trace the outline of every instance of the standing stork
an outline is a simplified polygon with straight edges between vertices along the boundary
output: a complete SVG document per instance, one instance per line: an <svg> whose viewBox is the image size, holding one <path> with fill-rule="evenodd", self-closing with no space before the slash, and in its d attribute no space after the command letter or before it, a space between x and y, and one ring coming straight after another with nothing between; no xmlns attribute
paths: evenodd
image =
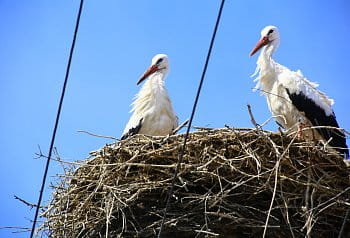
<svg viewBox="0 0 350 238"><path fill-rule="evenodd" d="M343 131L336 128L339 128L335 115L332 109L333 100L326 96L327 95L317 89L318 84L308 81L302 74L300 70L295 72L277 63L272 59L272 55L278 47L280 42L280 38L278 28L274 26L266 26L261 32L261 38L258 42L255 48L251 51L250 56L254 55L262 47L262 51L257 61L257 67L254 75L259 74L255 80L257 82L256 89L260 89L262 93L266 96L268 106L271 112L280 126L286 129L298 129L301 134L302 132L301 128L307 126L315 126L317 130L308 130L302 135L307 138L312 139L329 141L329 145L345 156L349 158L349 151L346 144L346 139Z"/></svg>
<svg viewBox="0 0 350 238"><path fill-rule="evenodd" d="M164 54L158 54L153 57L151 65L141 77L137 83L138 85L147 78L148 78L136 96L132 104L132 115L124 130L123 134L121 138L122 140L136 134L144 134L156 136L162 136L170 134L178 125L178 119L174 111L167 92L164 86L164 80L169 70L168 57Z"/></svg>

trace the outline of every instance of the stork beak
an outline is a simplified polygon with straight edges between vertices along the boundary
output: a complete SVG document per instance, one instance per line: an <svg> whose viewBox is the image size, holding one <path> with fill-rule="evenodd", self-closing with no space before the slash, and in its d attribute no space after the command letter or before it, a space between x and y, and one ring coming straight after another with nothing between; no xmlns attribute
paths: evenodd
<svg viewBox="0 0 350 238"><path fill-rule="evenodd" d="M250 52L249 56L251 57L252 56L260 49L264 46L268 44L270 42L267 36L265 36L261 38L256 45L254 49Z"/></svg>
<svg viewBox="0 0 350 238"><path fill-rule="evenodd" d="M159 70L158 66L156 65L151 65L144 73L141 77L137 83L137 85L138 85L143 81L149 76Z"/></svg>

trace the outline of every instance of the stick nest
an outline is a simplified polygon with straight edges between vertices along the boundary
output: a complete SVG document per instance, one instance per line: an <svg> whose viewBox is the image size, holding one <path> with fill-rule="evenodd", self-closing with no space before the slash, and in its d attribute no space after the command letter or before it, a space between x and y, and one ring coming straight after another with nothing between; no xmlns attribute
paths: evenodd
<svg viewBox="0 0 350 238"><path fill-rule="evenodd" d="M349 169L338 155L320 146L300 141L288 136L259 130L225 128L201 130L190 134L183 160L181 164L163 229L162 237L263 237L311 237L336 237L340 234L347 238L349 222L350 194ZM65 169L65 174L59 176L51 200L42 215L45 220L37 232L53 237L155 237L160 227L168 193L185 135L176 135L165 138L137 135L129 139L106 146L97 151L91 152L91 157L80 164Z"/></svg>

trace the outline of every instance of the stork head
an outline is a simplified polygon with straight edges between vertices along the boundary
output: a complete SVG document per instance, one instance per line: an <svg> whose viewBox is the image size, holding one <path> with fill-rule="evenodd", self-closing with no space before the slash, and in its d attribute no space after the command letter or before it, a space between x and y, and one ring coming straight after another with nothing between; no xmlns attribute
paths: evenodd
<svg viewBox="0 0 350 238"><path fill-rule="evenodd" d="M258 42L253 50L251 51L250 56L252 56L253 55L263 47L265 46L271 48L271 52L272 54L273 50L277 48L279 44L280 40L279 32L277 27L275 26L266 26L261 32L261 38Z"/></svg>
<svg viewBox="0 0 350 238"><path fill-rule="evenodd" d="M139 84L151 75L157 73L159 73L165 75L169 70L168 56L164 54L157 54L152 58L152 62L150 67L146 70L137 83L137 85Z"/></svg>

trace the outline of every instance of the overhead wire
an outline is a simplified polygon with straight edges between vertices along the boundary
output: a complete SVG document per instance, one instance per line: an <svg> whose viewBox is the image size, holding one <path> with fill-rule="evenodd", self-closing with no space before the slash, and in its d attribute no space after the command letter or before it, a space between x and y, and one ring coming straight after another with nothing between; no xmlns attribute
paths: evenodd
<svg viewBox="0 0 350 238"><path fill-rule="evenodd" d="M60 116L67 84L69 76L70 68L76 41L78 31L79 27L80 19L83 7L84 0L80 0L80 4L77 16L74 34L71 46L70 51L69 57L66 69L66 72L60 99L53 131L49 150L49 154L48 154L45 168L40 190L39 195L38 201L36 205L36 209L34 217L31 231L30 238L33 238L34 235L39 212L45 185L47 176L52 153L56 135L57 130Z"/></svg>
<svg viewBox="0 0 350 238"><path fill-rule="evenodd" d="M160 238L162 233L167 214L169 207L171 199L174 193L175 182L182 162L189 134L196 109L199 98L207 69L213 46L220 21L222 12L224 6L225 0L222 0L221 3L215 25L211 40L206 59L204 67L202 73L199 85L197 91L188 125L181 150L178 157L177 165L174 172L171 185L167 195L167 199L166 204L163 215L162 220L158 234L157 238Z"/></svg>

